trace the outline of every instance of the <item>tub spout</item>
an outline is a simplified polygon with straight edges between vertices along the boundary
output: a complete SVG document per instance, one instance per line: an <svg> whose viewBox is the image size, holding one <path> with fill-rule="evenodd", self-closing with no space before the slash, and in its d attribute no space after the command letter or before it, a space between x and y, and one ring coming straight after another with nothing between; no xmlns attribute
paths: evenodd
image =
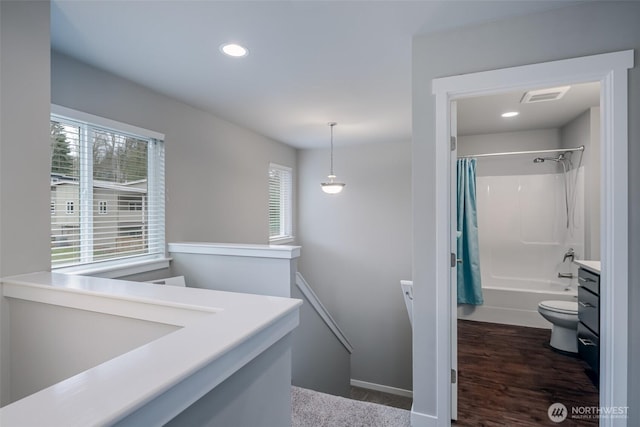
<svg viewBox="0 0 640 427"><path fill-rule="evenodd" d="M573 279L574 277L575 276L571 273L558 273L558 278Z"/></svg>

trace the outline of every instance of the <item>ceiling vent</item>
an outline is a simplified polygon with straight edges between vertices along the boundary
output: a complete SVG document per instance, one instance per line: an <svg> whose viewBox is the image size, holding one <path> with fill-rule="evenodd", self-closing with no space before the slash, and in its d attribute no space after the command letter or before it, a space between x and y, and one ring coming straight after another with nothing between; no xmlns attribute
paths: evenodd
<svg viewBox="0 0 640 427"><path fill-rule="evenodd" d="M559 100L564 96L571 86L562 86L560 87L556 87L529 91L524 94L520 102L523 103L534 103L538 102Z"/></svg>

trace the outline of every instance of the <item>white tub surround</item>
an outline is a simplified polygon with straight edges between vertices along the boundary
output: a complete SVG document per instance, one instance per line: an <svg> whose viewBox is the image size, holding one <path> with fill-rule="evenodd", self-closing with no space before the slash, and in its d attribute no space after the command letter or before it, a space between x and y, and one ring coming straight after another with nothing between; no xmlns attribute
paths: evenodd
<svg viewBox="0 0 640 427"><path fill-rule="evenodd" d="M235 292L242 292L263 295L291 297L291 288L295 283L295 275L297 271L297 259L300 255L300 246L275 245L181 242L168 244L168 250L173 260L171 270L173 275L184 275L189 287L203 288Z"/></svg>
<svg viewBox="0 0 640 427"><path fill-rule="evenodd" d="M578 266L586 269L596 274L601 274L601 262L599 261L585 260L577 260L573 262L578 265Z"/></svg>
<svg viewBox="0 0 640 427"><path fill-rule="evenodd" d="M257 425L262 422L272 425L288 425L290 421L290 341L288 335L298 324L299 300L184 288L53 273L35 273L2 279L2 293L11 313L11 305L21 306L28 304L36 312L42 307L76 312L81 316L89 312L133 322L129 327L116 333L133 335L136 322L161 324L165 329L156 333L159 337L92 367L54 384L43 384L45 388L0 409L0 423L3 427L33 425L62 426L111 425L163 425L172 421L198 425L209 423L220 425ZM50 352L67 351L71 360L110 336L101 330L79 349L64 347L67 332L60 330L50 342ZM30 342L37 344L41 318L25 324L9 324L9 350L17 336L31 335ZM49 356L45 341L36 351L41 365L46 366ZM265 398L270 409L264 412ZM228 410L239 405L244 410ZM50 320L55 324L57 316Z"/></svg>

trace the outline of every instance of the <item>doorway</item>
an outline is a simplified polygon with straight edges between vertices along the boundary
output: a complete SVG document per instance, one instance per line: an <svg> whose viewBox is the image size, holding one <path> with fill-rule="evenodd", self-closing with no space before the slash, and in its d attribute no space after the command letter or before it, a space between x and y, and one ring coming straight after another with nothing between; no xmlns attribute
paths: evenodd
<svg viewBox="0 0 640 427"><path fill-rule="evenodd" d="M458 425L479 425L484 422L536 424L546 420L548 407L555 402L563 403L569 412L581 410L580 420L597 424L597 416L584 414L584 407L598 407L598 389L591 381L596 375L589 365L578 357L577 323L578 315L578 267L573 260L600 260L599 234L599 120L600 86L598 82L461 98L455 100L456 146L452 151L453 180L457 182L457 202L450 207L456 213L452 231L456 240L458 264L452 283L457 280L458 299L451 306L457 310L457 321L452 322L452 333L458 331ZM554 349L550 341L550 324L538 311L538 304L557 304L574 313L558 315L563 324L574 319L572 339L558 340L565 336L555 330ZM481 398L487 393L493 396L488 400ZM455 399L452 395L452 419Z"/></svg>
<svg viewBox="0 0 640 427"><path fill-rule="evenodd" d="M447 425L456 402L456 396L451 393L455 382L454 344L452 326L457 318L452 302L451 272L456 268L455 250L450 237L452 211L451 198L452 137L455 138L455 118L451 113L451 103L459 98L539 87L550 87L596 81L600 83L602 176L601 180L602 196L600 208L602 275L601 328L602 334L600 364L600 405L606 407L627 407L628 260L627 241L628 222L627 191L628 186L627 157L627 70L633 66L633 51L619 52L437 79L433 80L433 91L436 96L436 171L436 235L436 278L438 287L436 315L440 325L437 332L437 387L439 397L437 407L439 425ZM614 420L607 417L600 425L614 425ZM625 420L615 419L616 425L627 425Z"/></svg>

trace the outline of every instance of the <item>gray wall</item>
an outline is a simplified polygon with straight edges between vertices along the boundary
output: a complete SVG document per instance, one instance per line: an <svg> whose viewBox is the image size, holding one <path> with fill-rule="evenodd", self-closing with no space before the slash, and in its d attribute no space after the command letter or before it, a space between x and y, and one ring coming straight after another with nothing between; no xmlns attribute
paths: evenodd
<svg viewBox="0 0 640 427"><path fill-rule="evenodd" d="M47 207L49 203L49 135L50 87L49 68L50 42L49 38L50 10L49 2L25 1L0 1L0 265L0 277L9 275L49 269L50 214ZM9 370L8 342L0 342L0 402L8 398ZM0 335L6 339L8 335L8 308L4 298L0 298Z"/></svg>
<svg viewBox="0 0 640 427"><path fill-rule="evenodd" d="M601 167L600 142L600 107L592 107L561 128L562 147L577 147L581 145L585 146L582 161L585 173L585 204L584 208L585 216L585 243L584 254L578 254L581 258L589 260L600 260L600 171ZM578 164L578 152L573 156L575 168Z"/></svg>
<svg viewBox="0 0 640 427"><path fill-rule="evenodd" d="M127 317L17 299L7 299L10 324L9 333L10 363L11 371L9 388L10 392L1 403L6 405L100 364L179 329L177 326ZM99 339L96 339L96 331L99 331Z"/></svg>
<svg viewBox="0 0 640 427"><path fill-rule="evenodd" d="M167 199L166 210L167 241L201 241L235 243L268 243L268 164L273 162L294 168L295 183L296 165L296 149L242 128L195 108L98 69L87 65L53 51L51 67L51 103L159 132L165 134Z"/></svg>
<svg viewBox="0 0 640 427"><path fill-rule="evenodd" d="M433 171L435 155L435 111L434 98L431 92L431 82L434 78L635 48L635 62L639 65L640 33L640 3L628 2L599 2L557 9L553 11L500 21L450 32L419 36L413 39L413 148L414 258L415 308L414 411L427 414L436 414L437 399L435 354L437 350L436 334L435 301L427 296L437 292L434 261L436 248L432 243L435 237L435 183ZM640 353L640 339L635 325L640 324L640 312L634 308L640 305L640 264L632 261L640 258L640 168L634 166L640 163L640 121L634 119L640 115L640 72L637 66L629 74L629 267L629 362L629 403L631 407L629 425L640 425L640 365L636 362Z"/></svg>
<svg viewBox="0 0 640 427"><path fill-rule="evenodd" d="M350 353L333 333L311 303L299 289L296 283L297 259L187 253L174 251L169 253L173 259L170 275L183 275L188 287L296 298L304 301L300 309L300 324L292 333L292 384L330 394L348 396L350 391Z"/></svg>
<svg viewBox="0 0 640 427"><path fill-rule="evenodd" d="M298 157L299 173L299 241L303 249L298 265L300 271L353 345L351 369L352 379L411 390L411 330L399 283L401 279L411 279L411 219L410 144L406 142L340 147L335 150L335 172L347 185L340 195L327 195L321 191L320 182L325 181L329 166L329 150L301 150Z"/></svg>
<svg viewBox="0 0 640 427"><path fill-rule="evenodd" d="M50 73L49 2L1 1L0 65L1 86L0 117L0 276L4 276L48 269L50 224L49 201L49 155Z"/></svg>
<svg viewBox="0 0 640 427"><path fill-rule="evenodd" d="M300 324L292 333L293 344L292 349L292 384L296 386L311 389L325 393L347 397L350 397L350 366L351 356L348 351L336 337L302 292L293 284L291 290L291 297L303 300L303 304L300 308Z"/></svg>
<svg viewBox="0 0 640 427"><path fill-rule="evenodd" d="M260 354L165 425L171 427L199 426L204 427L229 426L240 427L271 426L291 426L291 337L287 335ZM155 424L146 421L145 416L135 413L115 425L121 427L128 426L135 427Z"/></svg>

